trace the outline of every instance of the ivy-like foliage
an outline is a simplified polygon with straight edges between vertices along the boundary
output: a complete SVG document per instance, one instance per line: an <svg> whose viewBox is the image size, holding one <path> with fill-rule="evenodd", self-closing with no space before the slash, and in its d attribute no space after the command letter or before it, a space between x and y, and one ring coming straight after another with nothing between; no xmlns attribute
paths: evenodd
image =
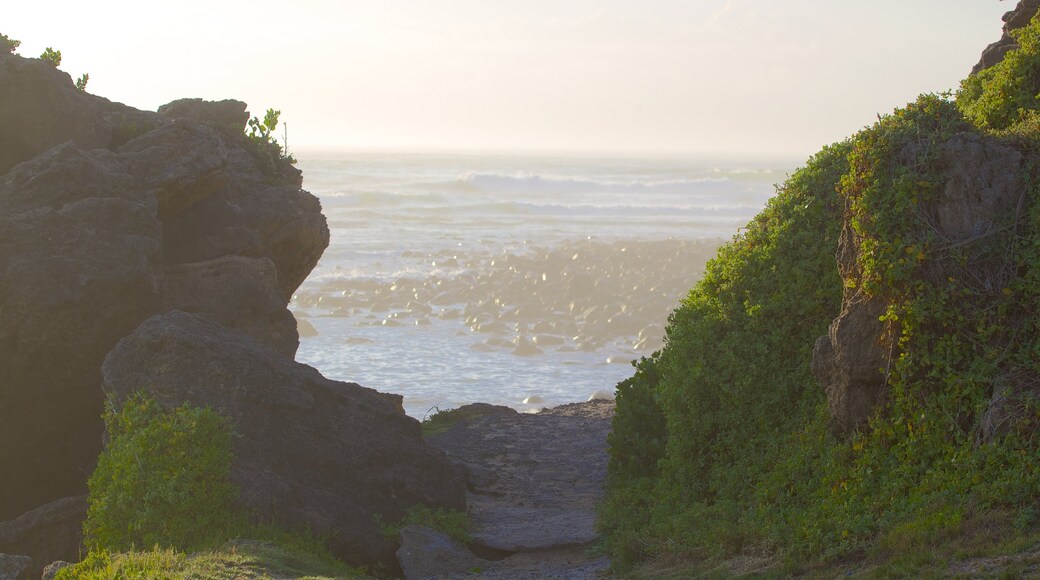
<svg viewBox="0 0 1040 580"><path fill-rule="evenodd" d="M679 549L706 550L715 553L739 550L749 530L742 521L756 484L780 454L784 434L794 430L804 416L823 402L822 392L813 384L809 369L813 344L839 310L841 287L834 260L843 206L836 187L845 170L849 143L827 147L787 181L765 209L708 264L705 275L669 319L665 349L639 364L634 377L619 384L610 452L608 496L601 520L617 564L622 565L658 552Z"/></svg>
<svg viewBox="0 0 1040 580"><path fill-rule="evenodd" d="M1017 523L1028 524L1040 508L1040 162L1040 123L1030 113L995 132L987 120L963 115L966 105L942 95L925 95L841 144L825 149L785 183L766 209L710 262L705 275L670 318L665 349L639 364L635 376L619 384L606 498L601 521L617 566L666 553L701 559L733 555L750 546L767 547L797 562L813 562L886 545L920 545L993 510L1012 515ZM842 439L829 434L825 396L809 374L812 346L838 312L842 290L883 302L892 358L886 377L886 396L864 429ZM1002 168L1023 185L989 230L966 240L949 240L936 222L956 160L953 150L983 146L1017 159ZM847 280L839 279L834 252L841 227L854 245L855 261ZM999 90L983 82L983 93L998 94ZM986 414L1004 405L1003 415Z"/></svg>

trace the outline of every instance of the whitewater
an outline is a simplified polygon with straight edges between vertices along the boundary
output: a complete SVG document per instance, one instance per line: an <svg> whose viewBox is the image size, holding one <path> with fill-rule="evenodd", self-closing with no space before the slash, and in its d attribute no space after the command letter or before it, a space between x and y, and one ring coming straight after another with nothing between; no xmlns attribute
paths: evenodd
<svg viewBox="0 0 1040 580"><path fill-rule="evenodd" d="M630 362L661 348L667 316L698 279L717 246L734 235L761 210L795 164L786 161L608 158L574 156L314 153L297 154L305 188L320 198L329 223L332 241L318 265L289 304L300 323L301 343L297 358L333 378L403 395L406 412L420 419L431 411L478 401L506 405L526 412L611 392L616 383L632 374Z"/></svg>

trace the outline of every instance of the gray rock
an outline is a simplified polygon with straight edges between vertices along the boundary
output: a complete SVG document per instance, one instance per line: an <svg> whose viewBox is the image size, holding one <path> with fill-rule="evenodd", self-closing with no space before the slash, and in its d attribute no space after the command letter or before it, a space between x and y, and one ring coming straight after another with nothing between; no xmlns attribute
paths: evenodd
<svg viewBox="0 0 1040 580"><path fill-rule="evenodd" d="M150 120L155 114L137 115L133 109L89 94L76 89L70 76L45 61L5 54L0 56L0 129L5 137L0 142L0 176L16 165L70 140L87 149L110 146L116 129L125 120L133 118L143 127L154 122Z"/></svg>
<svg viewBox="0 0 1040 580"><path fill-rule="evenodd" d="M246 103L235 100L224 100L216 102L206 101L199 98L187 98L174 101L159 107L157 111L160 115L171 118L191 118L215 127L236 133L242 133L246 126L249 116Z"/></svg>
<svg viewBox="0 0 1040 580"><path fill-rule="evenodd" d="M37 565L58 560L76 561L80 559L82 542L82 523L85 518L87 510L86 496L76 496L56 501L26 513L13 520L0 523L0 552L22 554L28 555ZM40 569L33 569L33 576L38 575Z"/></svg>
<svg viewBox="0 0 1040 580"><path fill-rule="evenodd" d="M56 577L59 571L67 567L72 566L72 564L66 561L59 560L49 564L43 568L41 578L41 580L54 580Z"/></svg>
<svg viewBox="0 0 1040 580"><path fill-rule="evenodd" d="M383 537L373 519L377 514L385 521L399 521L414 504L465 510L465 485L442 453L423 442L419 423L403 414L400 396L383 394L352 384L327 380L314 369L298 363L246 335L191 314L175 311L148 319L110 353L102 369L105 388L119 402L141 387L168 408L187 403L214 408L231 418L237 432L231 478L240 487L242 504L289 527L307 526L319 534L331 533L330 548L347 561L363 563L394 563L394 545Z"/></svg>
<svg viewBox="0 0 1040 580"><path fill-rule="evenodd" d="M299 344L295 319L287 309L279 288L276 267L269 258L250 258L239 256L225 256L206 262L168 266L164 269L161 284L162 303L160 311L177 310L200 314L227 327L240 330L290 357L294 356Z"/></svg>
<svg viewBox="0 0 1040 580"><path fill-rule="evenodd" d="M589 544L600 537L595 528L596 514L594 510L584 509L568 509L556 506L546 507L531 507L511 505L495 505L483 510L479 518L481 529L473 534L474 542L478 545L506 552L534 551L546 549Z"/></svg>
<svg viewBox="0 0 1040 580"><path fill-rule="evenodd" d="M845 301L842 312L831 324L827 335L819 337L814 348L811 369L817 381L825 390L835 430L840 433L848 432L864 425L869 416L885 392L885 377L882 371L886 365L889 352L881 342L885 326L878 318L885 312L885 304L881 301L866 299L859 293Z"/></svg>
<svg viewBox="0 0 1040 580"><path fill-rule="evenodd" d="M468 575L472 572L482 569L486 562L476 556L465 547L445 534L427 527L418 525L409 525L400 530L400 547L395 554L406 579L413 580L440 578L456 578Z"/></svg>
<svg viewBox="0 0 1040 580"><path fill-rule="evenodd" d="M20 555L11 555L4 553L0 553L0 580L21 580L29 577L33 562L31 557Z"/></svg>

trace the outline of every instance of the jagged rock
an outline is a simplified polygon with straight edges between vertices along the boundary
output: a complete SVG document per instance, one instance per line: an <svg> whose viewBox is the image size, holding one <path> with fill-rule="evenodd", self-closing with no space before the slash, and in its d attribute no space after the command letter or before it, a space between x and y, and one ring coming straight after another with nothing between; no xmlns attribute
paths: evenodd
<svg viewBox="0 0 1040 580"><path fill-rule="evenodd" d="M72 565L70 562L59 560L49 564L43 568L41 578L41 580L54 580L60 570L61 570Z"/></svg>
<svg viewBox="0 0 1040 580"><path fill-rule="evenodd" d="M109 147L119 127L130 119L143 126L149 122L149 115L89 94L76 89L70 76L45 61L4 54L0 56L0 124L4 137L0 142L0 176L16 165L69 140L84 148Z"/></svg>
<svg viewBox="0 0 1040 580"><path fill-rule="evenodd" d="M21 580L29 577L33 562L31 557L20 555L12 555L4 553L0 553L0 580Z"/></svg>
<svg viewBox="0 0 1040 580"><path fill-rule="evenodd" d="M972 69L972 74L995 65L1002 61L1005 55L1011 50L1018 48L1018 44L1009 32L1027 26L1040 7L1040 0L1020 0L1015 9L1006 13L1003 17L1004 22L1002 38L985 48L978 63Z"/></svg>
<svg viewBox="0 0 1040 580"><path fill-rule="evenodd" d="M162 279L162 311L175 310L203 314L208 318L230 328L237 329L275 348L286 356L293 357L299 344L294 316L286 308L277 281L277 270L269 258L248 258L240 256L225 256L211 261L165 267Z"/></svg>
<svg viewBox="0 0 1040 580"><path fill-rule="evenodd" d="M0 552L22 554L28 555L37 566L57 560L77 561L80 557L82 540L82 523L86 516L87 506L86 495L61 499L26 513L13 520L0 523ZM37 577L40 571L38 567L32 570Z"/></svg>
<svg viewBox="0 0 1040 580"><path fill-rule="evenodd" d="M187 98L173 101L158 108L157 112L161 115L172 118L191 118L217 128L225 129L236 134L241 133L245 129L249 116L246 103L231 99L214 102L207 101L197 98Z"/></svg>
<svg viewBox="0 0 1040 580"><path fill-rule="evenodd" d="M400 412L400 396L383 394L359 386L325 379L315 369L295 362L246 335L191 314L175 311L148 319L110 353L103 367L105 389L119 401L142 387L163 405L172 408L185 402L214 408L230 417L237 431L231 477L240 488L243 504L288 526L307 526L320 534L334 534L330 546L337 555L356 563L393 562L394 546L383 537L372 519L378 514L385 521L399 521L410 506L419 503L457 509L465 509L465 486L444 455L423 442L419 423Z"/></svg>
<svg viewBox="0 0 1040 580"><path fill-rule="evenodd" d="M462 577L482 568L488 562L479 558L463 546L445 534L427 527L418 525L410 525L400 529L400 548L395 553L406 580Z"/></svg>
<svg viewBox="0 0 1040 580"><path fill-rule="evenodd" d="M172 102L161 114L138 111L77 90L68 75L39 60L0 54L0 238L0 401L0 512L1 521L53 500L82 492L100 448L102 399L99 368L107 352L145 318L174 308L195 311L267 342L283 353L292 354L298 343L295 324L285 307L293 291L311 270L328 244L328 230L318 200L300 188L298 170L272 176L257 165L256 148L241 132L218 127L244 115L241 103Z"/></svg>
<svg viewBox="0 0 1040 580"><path fill-rule="evenodd" d="M837 432L847 432L863 425L885 392L885 378L883 372L887 359L888 351L881 343L885 325L878 318L885 312L885 304L879 301L867 299L858 294L843 305L843 311L831 324L828 334L819 338L814 348L811 369L818 383L822 385L827 395L829 409Z"/></svg>
<svg viewBox="0 0 1040 580"><path fill-rule="evenodd" d="M157 310L157 287L153 267L161 258L161 228L154 201L127 199L124 194L127 175L117 171L110 152L90 156L69 142L30 164L22 164L0 181L0 401L0 465L0 519L8 519L52 500L85 491L85 473L89 473L100 450L102 396L98 370L108 350L143 319ZM23 203L36 195L36 207L26 210ZM46 170L49 160L56 173Z"/></svg>

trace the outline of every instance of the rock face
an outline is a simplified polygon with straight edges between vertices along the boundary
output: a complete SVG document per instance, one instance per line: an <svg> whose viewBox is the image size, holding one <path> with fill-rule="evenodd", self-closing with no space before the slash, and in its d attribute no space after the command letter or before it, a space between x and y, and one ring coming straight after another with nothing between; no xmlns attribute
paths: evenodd
<svg viewBox="0 0 1040 580"><path fill-rule="evenodd" d="M468 572L481 570L486 566L486 562L472 554L469 550L445 534L424 526L410 525L399 530L401 545L396 554L406 580L414 580L434 578L448 578Z"/></svg>
<svg viewBox="0 0 1040 580"><path fill-rule="evenodd" d="M112 351L103 365L104 388L119 401L141 387L170 409L187 402L197 406L210 406L231 418L240 437L236 437L231 479L240 487L243 504L288 526L307 525L317 532L334 534L331 547L336 554L352 562L392 562L395 547L384 538L373 520L377 514L385 521L397 521L416 503L465 510L465 486L443 454L423 443L419 423L400 412L400 396L381 393L352 384L327 380L311 367L297 363L243 332L229 329L192 314L174 311L147 320Z"/></svg>
<svg viewBox="0 0 1040 580"><path fill-rule="evenodd" d="M1006 13L1003 18L1005 23L1003 27L1003 34L1000 40L991 44L984 50L979 62L972 69L973 74L997 64L1003 59L1007 52L1019 46L1009 32L1027 26L1040 7L1040 0L1020 0L1015 9Z"/></svg>
<svg viewBox="0 0 1040 580"><path fill-rule="evenodd" d="M951 247L960 247L983 240L1004 228L1026 189L1022 179L1025 161L1021 151L996 140L973 134L961 134L951 138L942 147L942 165L945 169L943 193L938 199L922 204L920 211L925 214L943 240ZM812 370L817 382L825 389L836 432L844 433L862 426L885 393L885 369L894 353L888 333L897 331L878 320L888 307L883 298L864 295L858 284L846 284L841 314L831 324L827 335L819 338L814 348ZM990 292L1006 286L1004 265L980 260L966 265L947 259L936 259L928 262L925 278L940 282L969 270L980 291ZM844 281L859 281L858 250L861 242L847 223L841 237L837 254L838 268Z"/></svg>
<svg viewBox="0 0 1040 580"><path fill-rule="evenodd" d="M33 561L33 576L38 578L41 567L56 560L65 560L78 561L80 554L80 547L82 538L81 525L87 510L86 496L76 496L56 501L26 513L12 521L0 523L0 552L26 555Z"/></svg>
<svg viewBox="0 0 1040 580"><path fill-rule="evenodd" d="M117 342L150 316L175 309L198 313L267 343L282 354L292 356L298 343L295 322L285 307L294 289L309 273L328 244L328 231L318 200L300 188L300 174L291 167L272 176L257 163L254 146L242 135L246 106L239 102L177 101L159 113L139 111L77 90L68 75L39 60L0 54L0 179L0 401L0 515L0 522L59 498L80 494L102 444L100 363Z"/></svg>
<svg viewBox="0 0 1040 580"><path fill-rule="evenodd" d="M0 553L0 580L19 580L29 577L29 572L33 564L32 560L29 556Z"/></svg>

